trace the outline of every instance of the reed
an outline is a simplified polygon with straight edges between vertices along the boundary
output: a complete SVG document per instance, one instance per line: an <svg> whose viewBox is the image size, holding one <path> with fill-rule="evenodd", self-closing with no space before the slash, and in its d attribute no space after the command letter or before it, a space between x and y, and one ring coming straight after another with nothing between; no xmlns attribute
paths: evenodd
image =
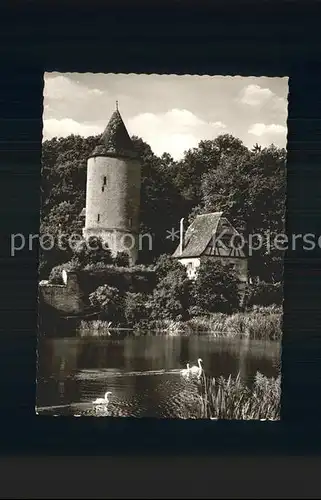
<svg viewBox="0 0 321 500"><path fill-rule="evenodd" d="M255 377L252 387L247 387L242 381L239 374L236 378L228 377L208 378L204 371L200 382L201 404L201 412L202 418L244 420L280 420L280 412L281 377L269 378L258 372Z"/></svg>
<svg viewBox="0 0 321 500"><path fill-rule="evenodd" d="M161 320L145 321L135 325L133 329L127 328L128 332L132 331L136 334L153 334L173 336L208 335L219 338L246 338L254 340L280 341L282 336L282 314L280 308L268 307L264 307L245 312L240 312L233 314L214 313L207 316L195 317L186 321L166 320ZM99 320L88 321L82 320L78 330L78 335L83 336L106 336L110 335L110 331L118 328L114 324L111 329L108 322Z"/></svg>
<svg viewBox="0 0 321 500"><path fill-rule="evenodd" d="M147 321L144 327L144 329L173 336L178 335L209 335L214 337L235 338L248 338L254 340L268 340L270 341L281 340L282 334L282 314L281 309L273 307L260 308L256 308L250 311L231 314L215 313L205 316L194 317L184 322L183 321L167 320Z"/></svg>
<svg viewBox="0 0 321 500"><path fill-rule="evenodd" d="M191 332L200 334L209 332L212 336L232 338L234 337L247 338L255 340L280 340L282 335L282 314L277 312L258 311L254 310L247 312L241 312L230 315L218 313L205 317L198 317L190 319L186 324L185 329L190 329Z"/></svg>
<svg viewBox="0 0 321 500"><path fill-rule="evenodd" d="M110 331L108 326L108 322L99 320L94 320L90 321L82 320L80 323L77 333L81 337L89 336L94 337L108 336L110 335Z"/></svg>

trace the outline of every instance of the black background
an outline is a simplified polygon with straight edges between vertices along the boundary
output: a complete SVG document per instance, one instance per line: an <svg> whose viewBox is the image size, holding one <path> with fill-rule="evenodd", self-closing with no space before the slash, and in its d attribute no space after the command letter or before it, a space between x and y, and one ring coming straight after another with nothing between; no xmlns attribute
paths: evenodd
<svg viewBox="0 0 321 500"><path fill-rule="evenodd" d="M37 498L38 494L28 492L28 485L38 489L39 496L56 497L67 493L68 482L74 489L73 497L97 497L96 485L104 497L144 497L165 498L167 493L182 498L218 497L252 497L268 498L275 495L306 498L320 495L320 480L315 472L320 451L321 423L321 251L288 251L285 263L284 282L284 331L282 359L282 421L277 423L245 422L193 422L122 419L52 419L35 415L36 342L37 320L37 251L24 251L10 258L10 233L39 233L40 175L44 71L222 74L250 76L289 76L287 216L287 232L321 234L321 7L318 1L203 1L97 2L11 0L0 5L0 176L1 243L0 254L1 406L0 449L3 455L0 495ZM113 455L100 466L95 458L80 459L79 455ZM53 455L79 456L55 459Z"/></svg>

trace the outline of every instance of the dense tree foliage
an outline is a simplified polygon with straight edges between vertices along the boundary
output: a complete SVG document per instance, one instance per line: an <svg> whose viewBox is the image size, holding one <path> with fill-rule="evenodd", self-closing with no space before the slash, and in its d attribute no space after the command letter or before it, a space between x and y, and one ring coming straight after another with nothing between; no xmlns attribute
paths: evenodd
<svg viewBox="0 0 321 500"><path fill-rule="evenodd" d="M124 315L126 322L127 326L133 326L147 319L149 315L148 310L146 306L147 302L146 301L146 297L144 294L140 293L127 292L125 295L124 306Z"/></svg>
<svg viewBox="0 0 321 500"><path fill-rule="evenodd" d="M95 237L91 237L86 241L82 240L78 242L74 245L73 252L73 259L79 262L82 267L92 264L100 263L105 264L113 264L114 260L109 249L107 244L103 242L100 238Z"/></svg>
<svg viewBox="0 0 321 500"><path fill-rule="evenodd" d="M123 316L124 304L124 296L119 291L116 287L112 287L108 285L103 285L98 287L96 291L89 295L89 299L92 307L100 311L102 319L114 322L117 324Z"/></svg>
<svg viewBox="0 0 321 500"><path fill-rule="evenodd" d="M285 151L277 149L274 145L254 153L247 150L239 154L223 157L214 173L208 172L202 177L202 203L199 207L198 213L204 213L219 210L224 212L224 214L241 233L247 242L252 234L253 254L249 262L250 274L268 280L280 281L282 272L282 253L273 247L274 236L284 232L285 192ZM262 235L263 241L262 249L254 251L254 246L258 246L258 238L256 234Z"/></svg>
<svg viewBox="0 0 321 500"><path fill-rule="evenodd" d="M148 307L150 311L150 319L171 319L184 320L188 318L188 309L190 305L192 282L188 279L185 268L177 262L177 264L171 268L168 265L166 274L159 274L158 282L148 303Z"/></svg>
<svg viewBox="0 0 321 500"><path fill-rule="evenodd" d="M239 308L240 302L239 289L238 291L239 280L234 270L227 265L223 265L218 261L207 260L201 263L196 279L193 283L192 294L193 298L191 306L196 308L198 312L208 313L215 312L230 313L235 311Z"/></svg>
<svg viewBox="0 0 321 500"><path fill-rule="evenodd" d="M283 287L281 282L275 283L266 283L263 281L249 285L246 294L246 304L248 307L257 306L268 306L275 305L280 306L283 302Z"/></svg>
<svg viewBox="0 0 321 500"><path fill-rule="evenodd" d="M240 140L227 133L212 140L201 141L197 147L186 152L181 161L176 161L166 152L160 158L154 154L149 145L139 138L133 137L133 143L140 156L142 168L141 211L141 234L148 233L152 235L152 249L148 248L148 240L140 254L140 262L151 263L162 254L171 254L178 243L178 239L171 240L167 231L178 230L180 217L185 217L185 226L196 214L220 210L242 234L247 239L252 233L260 233L264 238L264 243L259 251L254 251L249 263L250 276L259 277L267 282L280 281L282 277L282 251L273 248L273 235L284 232L286 161L285 150L274 147L262 148L256 145L250 150L244 146ZM40 251L40 278L46 278L53 267L68 261L73 257L67 244L63 250L58 243L59 234L81 234L83 223L80 214L85 205L86 177L86 161L97 143L100 136L84 138L73 135L65 138L48 140L43 143L42 178L41 234L54 239L53 249Z"/></svg>

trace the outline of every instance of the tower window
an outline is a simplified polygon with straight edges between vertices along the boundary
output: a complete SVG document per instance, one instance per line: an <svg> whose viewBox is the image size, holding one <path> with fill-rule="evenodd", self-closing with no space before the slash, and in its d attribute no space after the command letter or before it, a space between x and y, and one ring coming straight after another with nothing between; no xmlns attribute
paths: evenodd
<svg viewBox="0 0 321 500"><path fill-rule="evenodd" d="M132 218L129 218L128 222L130 229L132 226Z"/></svg>
<svg viewBox="0 0 321 500"><path fill-rule="evenodd" d="M98 214L97 217L97 222L101 221L100 220L100 214Z"/></svg>
<svg viewBox="0 0 321 500"><path fill-rule="evenodd" d="M104 192L104 184L102 187L102 192Z"/></svg>
<svg viewBox="0 0 321 500"><path fill-rule="evenodd" d="M105 175L103 178L103 186L106 186L107 182L107 179Z"/></svg>

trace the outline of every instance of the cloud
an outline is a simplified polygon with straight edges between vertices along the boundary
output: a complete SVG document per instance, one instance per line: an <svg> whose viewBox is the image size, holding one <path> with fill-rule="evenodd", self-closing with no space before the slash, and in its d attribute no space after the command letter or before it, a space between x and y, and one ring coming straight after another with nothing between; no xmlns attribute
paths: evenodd
<svg viewBox="0 0 321 500"><path fill-rule="evenodd" d="M284 126L276 124L272 124L268 125L261 123L255 123L249 128L248 132L254 135L259 136L265 135L266 133L281 134L285 134L287 130L288 129Z"/></svg>
<svg viewBox="0 0 321 500"><path fill-rule="evenodd" d="M248 131L248 133L255 136L260 138L260 144L263 146L269 146L272 142L276 145L280 147L285 147L286 145L287 127L277 124L269 124L269 125L262 123L256 123L251 125Z"/></svg>
<svg viewBox="0 0 321 500"><path fill-rule="evenodd" d="M80 135L86 137L93 135L99 135L102 131L102 127L95 124L87 123L80 123L76 121L69 118L59 119L52 118L50 119L45 119L43 122L43 140L50 139L54 137L65 137L72 134L76 135Z"/></svg>
<svg viewBox="0 0 321 500"><path fill-rule="evenodd" d="M279 113L287 115L287 100L284 98L276 96L274 96L271 103L271 107L272 111L275 111Z"/></svg>
<svg viewBox="0 0 321 500"><path fill-rule="evenodd" d="M121 105L120 109L129 134L142 137L158 155L168 152L176 159L180 159L185 151L198 145L201 140L212 139L223 133L230 132L252 146L252 141L258 138L262 144L266 141L285 144L286 128L276 124L286 124L287 103L285 91L276 86L279 90L277 95L269 89L268 79L260 80L248 80L244 79L243 89L234 102L235 91L227 85L227 79L210 79L206 87L199 86L203 80L193 77L172 81L170 76L155 77L151 75L132 75L72 74L46 73L44 92L43 135L45 140L58 135L62 137L71 134L78 134L84 136L100 134L104 129L115 106L115 99L120 100ZM229 78L230 86L235 81L236 88L240 88L238 79ZM235 107L236 101L243 104ZM210 116L214 109L217 115ZM228 129L224 122L230 124Z"/></svg>
<svg viewBox="0 0 321 500"><path fill-rule="evenodd" d="M180 159L183 155L184 151L197 146L200 140L214 138L225 130L226 125L220 121L212 122L207 122L201 119L191 112L185 109L173 109L164 113L145 113L137 115L128 120L128 127L130 134L139 136L148 143L149 143L155 153L159 155L163 154L165 151L169 153L176 159Z"/></svg>
<svg viewBox="0 0 321 500"><path fill-rule="evenodd" d="M45 74L44 97L44 119L51 118L61 119L67 116L71 117L77 121L81 122L83 118L89 120L98 115L102 105L102 101L106 101L108 93L97 88L91 88L77 81L71 79L63 75L54 76Z"/></svg>
<svg viewBox="0 0 321 500"><path fill-rule="evenodd" d="M250 84L243 89L240 93L238 100L242 103L251 106L261 106L274 97L276 97L274 93L268 88L263 88L258 85L254 84Z"/></svg>
<svg viewBox="0 0 321 500"><path fill-rule="evenodd" d="M59 75L57 76L53 76L45 79L44 92L44 96L45 100L57 100L74 101L78 99L88 95L100 96L104 93L100 89L96 88L91 89L83 85L78 81L72 81L67 77L63 75Z"/></svg>
<svg viewBox="0 0 321 500"><path fill-rule="evenodd" d="M210 122L206 122L187 110L173 109L167 112L158 114L148 113L139 114L128 120L126 124L129 134L139 136L148 143L156 154L161 155L165 152L169 153L176 159L180 159L186 150L197 146L200 140L215 138L219 134L225 131L226 125L220 121ZM97 121L81 123L71 118L64 118L60 119L54 118L43 119L43 141L55 137L65 137L71 134L80 135L84 137L100 134L106 126L106 122L98 123ZM44 108L48 109L49 105L47 103Z"/></svg>

